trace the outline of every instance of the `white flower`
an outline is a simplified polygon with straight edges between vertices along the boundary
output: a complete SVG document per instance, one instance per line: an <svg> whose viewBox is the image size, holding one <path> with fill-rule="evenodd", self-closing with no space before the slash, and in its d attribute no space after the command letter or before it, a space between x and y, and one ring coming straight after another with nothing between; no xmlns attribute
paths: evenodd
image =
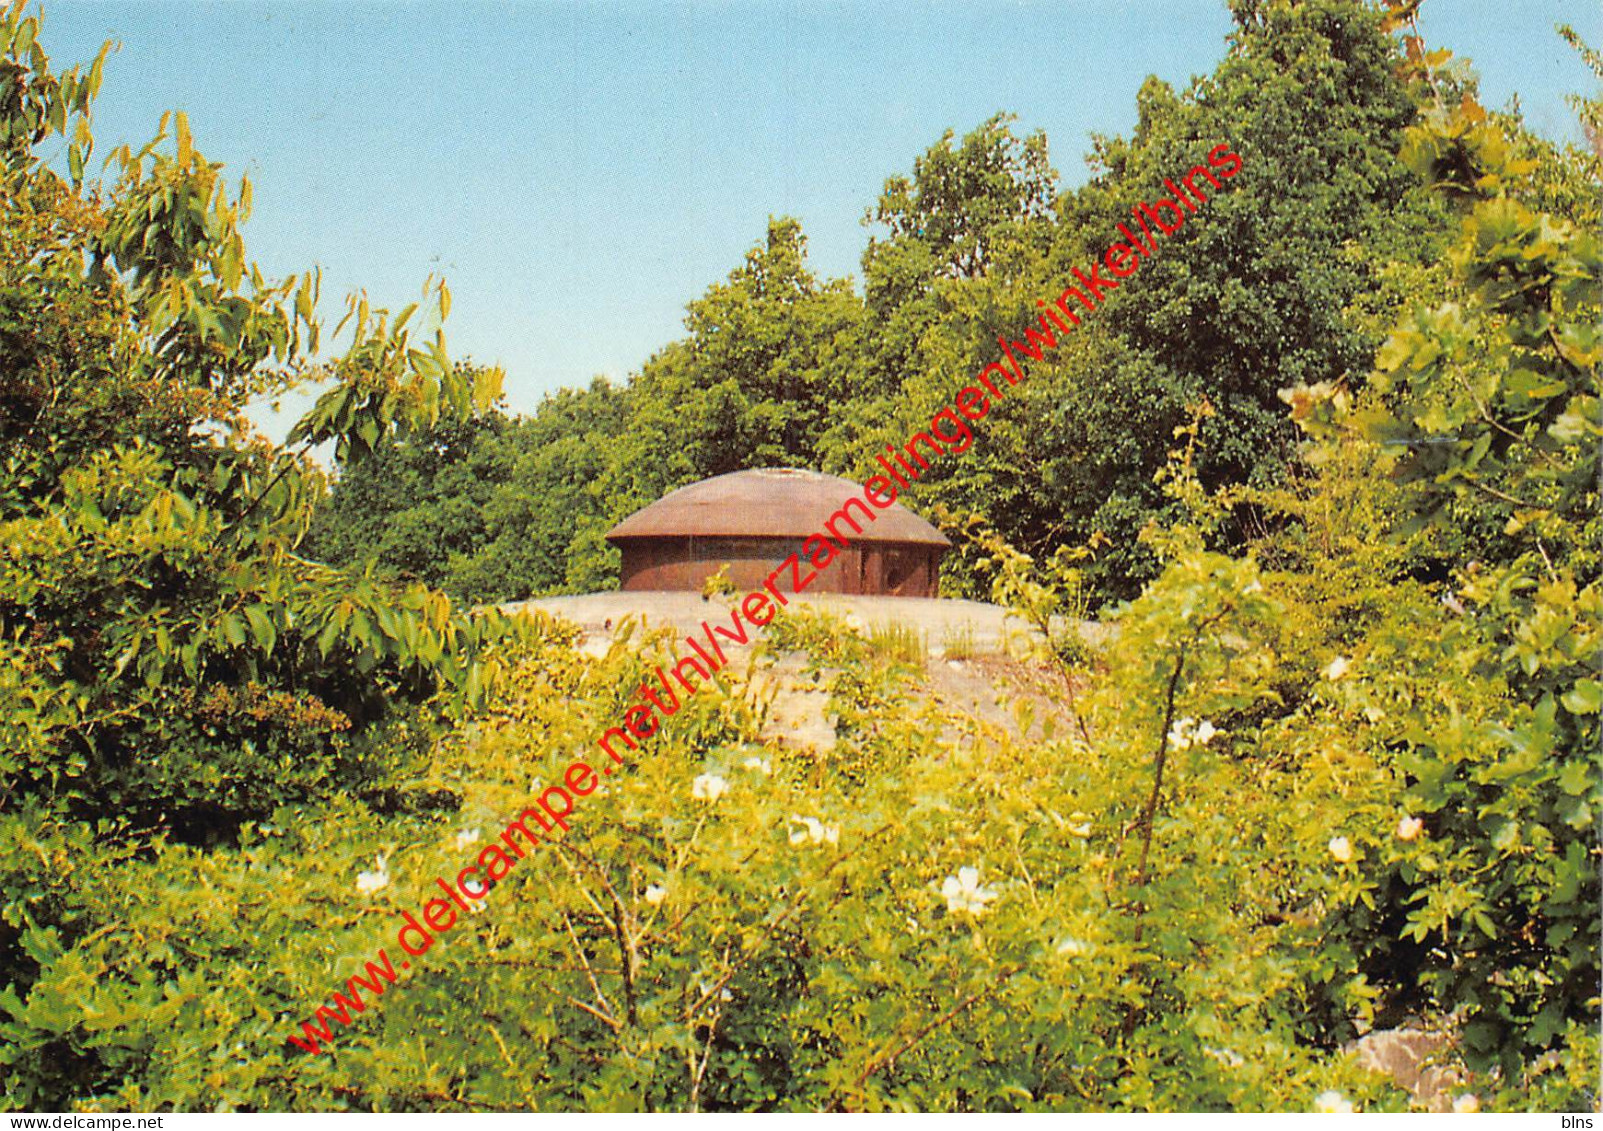
<svg viewBox="0 0 1603 1131"><path fill-rule="evenodd" d="M1472 1093L1465 1093L1455 1097L1452 1106L1453 1112L1461 1114L1472 1113L1478 1113L1480 1109L1478 1097Z"/></svg>
<svg viewBox="0 0 1603 1131"><path fill-rule="evenodd" d="M1223 1048L1205 1047L1203 1052L1227 1067L1232 1068L1241 1068L1245 1063L1245 1059L1233 1050Z"/></svg>
<svg viewBox="0 0 1603 1131"><path fill-rule="evenodd" d="M715 803L720 798L729 791L729 783L719 775L707 773L699 775L693 780L692 789L693 798L711 803Z"/></svg>
<svg viewBox="0 0 1603 1131"><path fill-rule="evenodd" d="M1412 841L1417 838L1423 828L1423 820L1417 817L1405 816L1399 820L1396 830L1396 836L1403 841Z"/></svg>
<svg viewBox="0 0 1603 1131"><path fill-rule="evenodd" d="M1353 1113L1353 1104L1337 1091L1329 1090L1316 1097L1314 1101L1314 1109L1315 1113L1348 1114Z"/></svg>
<svg viewBox="0 0 1603 1131"><path fill-rule="evenodd" d="M668 894L668 889L663 885L652 883L645 889L644 896L647 903L654 906L659 905L665 900Z"/></svg>
<svg viewBox="0 0 1603 1131"><path fill-rule="evenodd" d="M1183 717L1174 723L1168 735L1168 740L1172 748L1178 751L1188 749L1193 746L1205 746L1220 733L1209 720L1204 720L1200 723L1189 717Z"/></svg>
<svg viewBox="0 0 1603 1131"><path fill-rule="evenodd" d="M993 890L980 886L978 868L965 866L959 869L957 876L947 876L943 883L942 892L947 901L949 911L954 913L965 912L978 918L986 912L986 904L998 898Z"/></svg>
<svg viewBox="0 0 1603 1131"><path fill-rule="evenodd" d="M375 870L360 872L357 877L356 886L359 893L370 894L388 886L390 878L387 868L386 856L379 854L375 858Z"/></svg>
<svg viewBox="0 0 1603 1131"><path fill-rule="evenodd" d="M1255 577L1249 584L1244 587L1243 594L1254 594L1263 591L1261 580Z"/></svg>
<svg viewBox="0 0 1603 1131"><path fill-rule="evenodd" d="M766 759L757 756L747 757L743 764L744 768L757 772L765 776L769 776L773 773L771 763Z"/></svg>
<svg viewBox="0 0 1603 1131"><path fill-rule="evenodd" d="M477 827L462 830L457 833L454 841L456 849L461 850L479 841L481 836L481 830Z"/></svg>
<svg viewBox="0 0 1603 1131"><path fill-rule="evenodd" d="M491 884L476 874L472 877L464 878L459 876L458 883L463 893L469 897L468 908L468 914L480 914L488 907L487 903L491 890Z"/></svg>
<svg viewBox="0 0 1603 1131"><path fill-rule="evenodd" d="M1073 957L1078 957L1091 953L1091 944L1075 938L1065 938L1055 949L1058 954Z"/></svg>
<svg viewBox="0 0 1603 1131"><path fill-rule="evenodd" d="M789 843L793 846L799 846L810 843L814 845L839 843L839 826L827 825L814 818L791 815L790 821L805 827L798 829L792 829L789 834Z"/></svg>
<svg viewBox="0 0 1603 1131"><path fill-rule="evenodd" d="M1351 844L1346 836L1338 836L1330 840L1327 846L1331 856L1341 863L1349 863L1353 858L1353 852Z"/></svg>
<svg viewBox="0 0 1603 1131"><path fill-rule="evenodd" d="M1337 655L1323 670L1323 674L1327 680L1334 681L1339 680L1350 669L1350 664L1346 657Z"/></svg>

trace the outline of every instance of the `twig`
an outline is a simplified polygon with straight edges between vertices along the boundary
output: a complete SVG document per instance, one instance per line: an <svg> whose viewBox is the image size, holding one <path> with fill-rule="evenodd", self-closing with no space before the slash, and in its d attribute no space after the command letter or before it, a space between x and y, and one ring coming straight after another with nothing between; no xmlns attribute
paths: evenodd
<svg viewBox="0 0 1603 1131"><path fill-rule="evenodd" d="M1559 579L1552 562L1541 539L1535 539L1537 549L1543 560L1549 576L1550 580L1557 583Z"/></svg>
<svg viewBox="0 0 1603 1131"><path fill-rule="evenodd" d="M565 910L563 916L564 925L574 945L576 953L583 967L589 982L596 995L599 1005L610 1015L614 1015L615 1011L605 996L584 953L584 949L574 930L569 916Z"/></svg>
<svg viewBox="0 0 1603 1131"><path fill-rule="evenodd" d="M721 1002L715 1006L712 1016L707 1023L707 1036L699 1062L693 1049L688 1052L691 1061L692 1077L690 1096L690 1110L695 1111L699 1110L699 1098L700 1088L709 1064L713 1045L723 1008ZM726 942L723 954L724 964L728 966L729 946Z"/></svg>
<svg viewBox="0 0 1603 1131"><path fill-rule="evenodd" d="M1508 428L1495 418L1484 401L1478 396L1471 385L1457 370L1453 368L1452 372L1455 379L1475 404L1482 419L1497 431L1525 446L1555 469L1563 470L1562 464L1548 453L1530 443L1528 439Z"/></svg>
<svg viewBox="0 0 1603 1131"><path fill-rule="evenodd" d="M263 489L255 497L242 513L231 522L222 525L210 545L214 549L221 545L225 536L232 531L238 530L290 470L300 465L300 460L310 448L309 440L298 451L289 454L282 466Z"/></svg>
<svg viewBox="0 0 1603 1131"><path fill-rule="evenodd" d="M759 953L762 946L784 923L801 910L806 897L802 897L783 914L771 922L754 944L742 954L720 979L703 992L697 1000L685 1009L681 1019L688 1022L710 1000L720 993L739 972Z"/></svg>
<svg viewBox="0 0 1603 1131"><path fill-rule="evenodd" d="M616 1033L621 1031L623 1025L617 1019L586 1003L570 995L564 994L565 999L575 1007L595 1017L604 1023Z"/></svg>
<svg viewBox="0 0 1603 1131"><path fill-rule="evenodd" d="M530 959L491 957L481 959L467 960L464 964L470 966L499 966L526 969L567 972L587 969L586 965L555 963L545 963ZM601 969L600 973L610 975L618 972L610 969Z"/></svg>
<svg viewBox="0 0 1603 1131"><path fill-rule="evenodd" d="M1072 675L1060 664L1059 669L1059 675L1063 682L1066 691L1070 715L1074 721L1087 750L1091 747L1092 743L1087 726L1079 709Z"/></svg>
<svg viewBox="0 0 1603 1131"><path fill-rule="evenodd" d="M540 1105L529 1089L525 1073L520 1072L519 1068L500 1033L497 1024L491 1023L487 1027L510 1073L517 1074L516 1084L528 1110L538 1110Z"/></svg>
<svg viewBox="0 0 1603 1131"><path fill-rule="evenodd" d="M870 1060L851 1085L852 1090L858 1089L869 1079L883 1068L890 1065L938 1028L950 1021L982 999L995 993L1009 980L1023 970L1024 966L1017 966L1000 974L992 984L973 992L927 1023L914 1032L892 1051L881 1054ZM838 1098L829 1110L841 1111L840 1102Z"/></svg>
<svg viewBox="0 0 1603 1131"><path fill-rule="evenodd" d="M1465 475L1464 480L1472 487L1494 498L1528 510L1547 512L1550 508L1527 502L1491 487L1481 482L1476 478Z"/></svg>
<svg viewBox="0 0 1603 1131"><path fill-rule="evenodd" d="M1165 695L1165 706L1154 763L1154 777L1152 789L1140 819L1142 830L1142 846L1138 861L1135 882L1136 889L1144 889L1149 879L1148 865L1157 809L1161 800L1161 791L1170 735L1174 722L1175 703L1190 644L1201 639L1202 632L1222 618L1226 612L1220 611L1198 624L1190 639L1180 643L1175 665L1168 680ZM1131 908L1137 920L1132 942L1139 947L1144 933L1144 916L1147 909L1143 898L1139 894ZM1139 1014L1139 1007L1133 1002L1127 1006L1122 1028L1126 1038L1132 1032Z"/></svg>
<svg viewBox="0 0 1603 1131"><path fill-rule="evenodd" d="M578 847L553 841L551 846L561 855L565 850L571 851L583 862L587 864L612 900L614 911L611 926L620 951L627 1020L631 1026L639 1024L634 978L639 962L636 942L629 930L629 911L604 870L595 860Z"/></svg>
<svg viewBox="0 0 1603 1131"><path fill-rule="evenodd" d="M1154 777L1152 789L1141 817L1143 840L1137 868L1136 887L1144 887L1148 879L1147 869L1156 811L1159 803L1168 747L1168 737L1172 729L1176 694L1187 656L1187 643L1181 643L1176 663L1167 684L1165 700L1165 711L1154 761ZM1137 924L1136 942L1140 941L1141 924Z"/></svg>
<svg viewBox="0 0 1603 1131"><path fill-rule="evenodd" d="M725 975L685 1010L681 1020L688 1021L711 998L721 992L738 973L760 953L761 946L784 924L803 909L808 894L804 891L788 909L770 922L756 942L739 957ZM853 849L838 856L825 867L818 878L823 879L854 855L857 850ZM862 839L864 845L874 840L895 826L889 822Z"/></svg>

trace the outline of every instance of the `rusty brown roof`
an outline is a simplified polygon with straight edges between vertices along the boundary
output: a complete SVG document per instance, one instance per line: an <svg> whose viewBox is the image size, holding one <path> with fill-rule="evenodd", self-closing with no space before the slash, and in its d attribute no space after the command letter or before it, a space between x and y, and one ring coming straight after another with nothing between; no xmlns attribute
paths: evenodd
<svg viewBox="0 0 1603 1131"><path fill-rule="evenodd" d="M862 486L849 480L808 470L786 468L745 470L702 480L679 489L629 516L605 534L608 541L636 538L712 536L798 537L824 530L824 523L852 496L861 496ZM854 506L850 515L862 523L862 534L850 534L850 523L840 526L852 541L906 543L946 546L951 542L936 528L898 503L875 513L872 524L862 520L862 511Z"/></svg>

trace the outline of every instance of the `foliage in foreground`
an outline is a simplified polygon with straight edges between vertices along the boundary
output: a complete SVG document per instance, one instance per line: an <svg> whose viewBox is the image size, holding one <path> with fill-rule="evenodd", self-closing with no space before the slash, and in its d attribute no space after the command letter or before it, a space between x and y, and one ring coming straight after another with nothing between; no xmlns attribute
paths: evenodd
<svg viewBox="0 0 1603 1131"><path fill-rule="evenodd" d="M1488 1108L1596 1108L1599 635L1599 248L1591 231L1550 211L1570 189L1528 166L1517 141L1415 51L1422 116L1402 152L1461 212L1462 238L1420 307L1396 321L1363 388L1332 375L1285 391L1307 439L1295 479L1276 489L1212 492L1200 474L1215 406L1200 405L1157 484L1179 522L1148 525L1142 544L1163 569L1116 617L1118 632L1091 659L1056 649L1064 725L1035 742L923 695L916 670L838 625L803 617L775 624L768 647L805 651L842 739L829 755L779 751L761 739L775 676L766 650L693 698L556 845L522 867L315 1057L285 1039L425 900L625 706L667 642L627 627L604 656L587 656L554 626L489 626L459 617L439 596L321 571L296 557L308 484L296 461L229 431L244 391L296 357L297 286L276 292L243 268L228 199L178 123L173 154L124 155L122 179L97 195L41 167L30 151L86 107L77 79L55 83L18 8L1 28L27 80L7 122L0 325L5 362L0 719L8 761L0 766L0 1078L10 1107L182 1109L1305 1109L1320 1102L1400 1110L1409 1100L1343 1050L1364 1029L1418 1022L1455 1034L1463 1095ZM358 457L445 396L467 412L472 377L360 307L339 382L301 429ZM1033 577L1031 559L988 532L976 539L1002 594L1041 624L1084 598L1072 553ZM1249 506L1267 531L1243 555L1220 554L1218 532Z"/></svg>
<svg viewBox="0 0 1603 1131"><path fill-rule="evenodd" d="M463 615L440 593L349 576L296 555L321 478L302 458L254 439L242 413L251 396L303 380L319 343L315 274L271 283L245 257L239 226L250 209L248 183L233 191L197 150L183 115L163 119L160 136L141 150L114 150L99 182L84 177L95 141L88 125L105 58L57 75L37 40L40 21L17 2L0 7L0 599L0 982L6 983L9 1096L65 1097L15 1078L16 1064L34 1060L76 1089L104 1074L84 1055L32 1026L54 950L79 940L68 860L144 858L166 843L229 844L242 826L288 802L366 790L414 756L418 703L449 709L480 701L496 673L483 652L492 642L534 638L539 628L525 619ZM453 367L438 336L423 342L410 326L415 309L391 316L353 299L347 341L318 369L333 385L292 437L306 446L331 440L344 460L356 460L394 431L435 421L443 401L460 417L494 397L496 376ZM65 141L65 175L44 157ZM146 984L156 988L163 962L154 959Z"/></svg>

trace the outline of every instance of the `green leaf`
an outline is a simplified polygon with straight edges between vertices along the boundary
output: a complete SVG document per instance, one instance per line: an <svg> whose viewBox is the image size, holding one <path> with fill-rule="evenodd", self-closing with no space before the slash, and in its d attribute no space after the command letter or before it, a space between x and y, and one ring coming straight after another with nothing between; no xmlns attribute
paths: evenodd
<svg viewBox="0 0 1603 1131"><path fill-rule="evenodd" d="M257 644L265 652L271 653L276 641L276 631L271 619L261 605L251 605L246 608L245 612Z"/></svg>
<svg viewBox="0 0 1603 1131"><path fill-rule="evenodd" d="M1574 796L1581 796L1588 792L1592 783L1591 767L1586 763L1578 761L1571 761L1566 763L1558 778L1560 788L1567 794Z"/></svg>
<svg viewBox="0 0 1603 1131"><path fill-rule="evenodd" d="M1580 715L1596 714L1603 705L1603 682L1588 678L1584 678L1577 681L1573 688L1561 697L1565 708L1573 714Z"/></svg>
<svg viewBox="0 0 1603 1131"><path fill-rule="evenodd" d="M340 636L341 628L333 619L326 623L317 640L317 644L320 654L325 658L329 655Z"/></svg>

